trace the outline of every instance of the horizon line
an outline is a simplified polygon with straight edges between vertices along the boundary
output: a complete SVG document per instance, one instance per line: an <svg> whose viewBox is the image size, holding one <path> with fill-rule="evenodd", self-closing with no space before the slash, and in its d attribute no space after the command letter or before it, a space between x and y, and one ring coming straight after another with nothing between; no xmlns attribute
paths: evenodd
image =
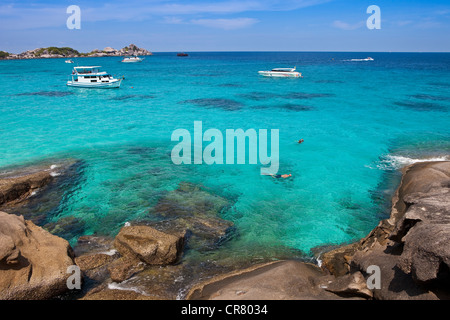
<svg viewBox="0 0 450 320"><path fill-rule="evenodd" d="M218 50L220 51L212 50L194 50L172 51L153 51L146 49L152 53L152 54L157 53L177 53L181 52L200 53L215 53L226 52L230 53L237 52L248 53L252 52L269 53L281 53L286 52L296 53L294 52L301 53L317 53L315 52L324 53L384 53L450 53L450 51L370 51L334 50L300 50L302 51L296 50ZM2 51L12 54L20 54L29 51L36 49L30 49L19 53L15 53L7 51L0 49ZM40 47L43 48L48 48L46 47ZM69 47L73 49L75 48Z"/></svg>
<svg viewBox="0 0 450 320"><path fill-rule="evenodd" d="M208 50L202 51L204 50L198 51L190 51L150 51L153 53L167 53L186 52L190 52L194 53L196 52L200 53L229 52L285 52L309 52L313 53L316 52L320 52L327 53L325 52L336 53L450 53L450 51L343 51L337 50L339 51L331 50L304 50L306 51L288 50L274 51L266 50L256 50L252 51L248 50L232 50L218 51Z"/></svg>

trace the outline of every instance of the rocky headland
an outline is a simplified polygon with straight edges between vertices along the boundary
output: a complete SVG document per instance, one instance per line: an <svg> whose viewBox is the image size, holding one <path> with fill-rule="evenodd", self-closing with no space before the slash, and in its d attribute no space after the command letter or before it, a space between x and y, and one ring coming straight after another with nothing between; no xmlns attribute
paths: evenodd
<svg viewBox="0 0 450 320"><path fill-rule="evenodd" d="M82 53L70 47L56 47L38 48L33 50L29 50L18 54L11 53L3 51L0 51L0 59L10 60L15 59L27 59L50 58L69 58L92 57L124 56L132 55L141 56L145 56L152 55L152 52L142 48L140 48L133 44L131 44L119 50L109 47L107 47L102 50L99 49L95 49L88 53Z"/></svg>
<svg viewBox="0 0 450 320"><path fill-rule="evenodd" d="M282 261L269 265L239 271L204 282L191 289L187 298L192 299L344 299L351 298L385 300L427 300L450 299L450 209L450 161L417 163L404 168L401 183L393 198L391 214L389 218L380 222L366 237L355 243L324 252L319 249L317 256L320 266L297 261ZM379 286L373 286L371 266L379 268Z"/></svg>
<svg viewBox="0 0 450 320"><path fill-rule="evenodd" d="M83 165L76 161L69 161L56 165L43 165L0 174L0 299L48 299L69 294L65 298L95 300L135 299L139 300L172 299L178 298L166 287L181 281L180 275L190 274L194 279L197 272L196 266L186 264L181 258L186 248L193 247L212 252L233 235L233 223L221 218L219 212L230 204L227 200L212 193L203 187L189 183L181 183L178 188L162 196L150 214L159 216L160 220L136 221L124 225L115 238L92 235L79 237L74 249L63 239L52 232L79 224L75 218L51 224L39 215L28 214L21 216L23 208L33 208L33 197L54 191L54 184L71 181L67 178ZM366 237L355 243L330 250L325 247L315 249L318 264L292 260L281 260L244 267L234 271L211 274L206 281L191 281L188 292L180 298L190 299L253 300L304 299L326 300L348 299L407 300L450 299L450 251L448 245L450 241L450 162L425 162L411 165L403 169L403 178L393 198L390 218L381 221ZM77 265L82 273L84 289L73 293L67 287L68 267ZM380 287L370 287L371 266L379 267ZM151 292L123 285L137 280L150 282ZM43 225L38 226L29 219Z"/></svg>

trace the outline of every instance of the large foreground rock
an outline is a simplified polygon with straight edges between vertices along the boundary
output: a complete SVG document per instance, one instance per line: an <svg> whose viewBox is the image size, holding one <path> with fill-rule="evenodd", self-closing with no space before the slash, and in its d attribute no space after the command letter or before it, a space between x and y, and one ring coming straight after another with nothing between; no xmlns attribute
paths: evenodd
<svg viewBox="0 0 450 320"><path fill-rule="evenodd" d="M181 255L184 242L184 233L178 235L168 234L147 226L126 226L121 229L114 242L114 246L123 257L134 257L150 265L163 265L175 263L180 256Z"/></svg>
<svg viewBox="0 0 450 320"><path fill-rule="evenodd" d="M111 280L115 282L121 282L126 280L135 274L143 271L146 265L167 265L175 263L179 260L183 250L185 235L184 231L175 235L162 232L148 226L124 226L114 240L114 247L120 254L120 258L110 263L107 267Z"/></svg>
<svg viewBox="0 0 450 320"><path fill-rule="evenodd" d="M53 235L19 216L0 212L0 299L47 299L62 293L68 289L66 282L71 273L67 273L67 268L74 264L69 243L65 240Z"/></svg>
<svg viewBox="0 0 450 320"><path fill-rule="evenodd" d="M231 238L234 232L234 226L232 222L221 218L222 212L229 208L232 204L227 199L215 194L203 186L187 182L180 182L178 188L168 193L159 200L152 213L161 217L161 221L152 224L156 229L170 232L174 230L184 229L189 231L189 247L198 250L213 250Z"/></svg>
<svg viewBox="0 0 450 320"><path fill-rule="evenodd" d="M188 300L314 300L318 299L323 300L332 300L343 299L340 295L334 293L328 290L328 286L333 280L324 274L321 269L312 264L295 261L280 261L277 262L260 265L214 278L198 285L191 289L187 297ZM340 291L338 288L333 290Z"/></svg>

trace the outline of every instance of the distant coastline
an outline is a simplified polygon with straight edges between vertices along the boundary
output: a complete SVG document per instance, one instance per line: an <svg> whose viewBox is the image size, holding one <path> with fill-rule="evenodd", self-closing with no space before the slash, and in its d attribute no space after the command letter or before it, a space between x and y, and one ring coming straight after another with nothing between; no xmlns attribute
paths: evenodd
<svg viewBox="0 0 450 320"><path fill-rule="evenodd" d="M82 53L70 47L56 47L38 48L33 50L29 50L18 54L11 53L3 51L0 51L0 60L10 60L31 59L54 58L69 58L92 57L122 56L132 55L141 56L153 55L153 53L145 49L140 48L133 44L131 44L121 49L117 50L111 47L107 47L102 50L95 49L88 53Z"/></svg>

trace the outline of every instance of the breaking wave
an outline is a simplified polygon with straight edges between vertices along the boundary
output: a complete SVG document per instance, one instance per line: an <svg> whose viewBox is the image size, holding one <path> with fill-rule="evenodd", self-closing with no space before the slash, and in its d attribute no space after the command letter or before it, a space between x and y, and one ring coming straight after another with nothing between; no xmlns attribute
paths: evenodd
<svg viewBox="0 0 450 320"><path fill-rule="evenodd" d="M398 155L387 155L377 164L377 168L384 170L400 169L405 166L420 162L439 161L450 161L450 156L442 156L427 158L416 159Z"/></svg>

